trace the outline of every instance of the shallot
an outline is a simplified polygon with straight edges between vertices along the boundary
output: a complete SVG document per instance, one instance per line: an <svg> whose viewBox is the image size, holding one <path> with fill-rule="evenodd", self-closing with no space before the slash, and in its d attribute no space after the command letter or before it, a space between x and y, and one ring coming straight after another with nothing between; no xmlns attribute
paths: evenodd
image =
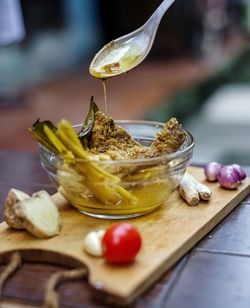
<svg viewBox="0 0 250 308"><path fill-rule="evenodd" d="M246 178L246 174L242 167L240 165L236 164L232 164L233 167L238 173L241 181L245 179Z"/></svg>
<svg viewBox="0 0 250 308"><path fill-rule="evenodd" d="M241 181L241 178L239 173L236 168L235 169L233 165L225 165L227 166L223 166L219 171L217 178L221 186L228 189L236 189L239 185Z"/></svg>
<svg viewBox="0 0 250 308"><path fill-rule="evenodd" d="M217 181L217 177L218 173L222 166L220 163L215 162L212 162L208 163L205 167L204 172L207 180L211 182L213 182Z"/></svg>
<svg viewBox="0 0 250 308"><path fill-rule="evenodd" d="M218 180L222 187L229 189L235 189L238 187L242 180L246 179L246 174L242 167L240 165L236 164L227 165L223 166L220 164L216 162L210 162L205 166L204 171L207 180L211 182L214 182Z"/></svg>

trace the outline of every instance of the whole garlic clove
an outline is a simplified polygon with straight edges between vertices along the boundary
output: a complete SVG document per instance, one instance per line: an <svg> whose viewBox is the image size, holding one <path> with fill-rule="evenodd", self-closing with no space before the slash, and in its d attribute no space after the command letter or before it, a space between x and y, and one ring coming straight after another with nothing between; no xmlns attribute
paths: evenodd
<svg viewBox="0 0 250 308"><path fill-rule="evenodd" d="M102 238L105 232L105 230L99 230L96 232L97 231L92 231L87 234L84 238L83 244L85 252L87 252L89 255L97 257L101 257L103 255L102 244Z"/></svg>

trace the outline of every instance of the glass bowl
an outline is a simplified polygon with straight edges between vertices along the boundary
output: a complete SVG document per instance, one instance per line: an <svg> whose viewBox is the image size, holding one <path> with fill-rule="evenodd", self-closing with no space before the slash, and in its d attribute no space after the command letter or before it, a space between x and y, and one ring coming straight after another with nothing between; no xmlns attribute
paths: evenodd
<svg viewBox="0 0 250 308"><path fill-rule="evenodd" d="M177 188L184 173L191 159L194 146L194 141L192 135L185 130L186 138L184 143L177 152L152 158L127 160L104 160L100 161L82 160L77 160L77 164L85 170L85 176L66 167L61 158L48 150L43 145L39 144L41 164L44 169L55 186L68 202L82 213L93 217L109 219L117 219L130 218L140 216L150 212L163 205L167 205L168 199L172 192ZM136 121L120 120L115 123L124 128L135 140L145 146L150 146L154 140L157 133L162 130L164 123L148 121ZM88 171L93 169L100 168L111 174L118 176L119 182L110 184L106 177L98 174L94 178L88 177ZM113 193L114 187L116 192L121 192L122 198ZM82 125L76 125L74 130L79 131ZM111 187L111 198L109 195Z"/></svg>

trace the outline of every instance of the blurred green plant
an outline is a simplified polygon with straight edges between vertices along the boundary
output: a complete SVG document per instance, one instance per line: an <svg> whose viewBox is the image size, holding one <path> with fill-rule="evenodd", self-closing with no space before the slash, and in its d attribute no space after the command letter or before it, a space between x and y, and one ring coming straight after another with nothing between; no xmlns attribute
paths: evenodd
<svg viewBox="0 0 250 308"><path fill-rule="evenodd" d="M220 87L226 84L241 83L250 83L250 48L247 48L240 53L237 57L230 61L215 73L196 85L192 87L176 93L168 99L159 107L153 110L146 115L146 119L163 122L174 116L177 117L180 122L184 122L196 112L197 113L209 97Z"/></svg>

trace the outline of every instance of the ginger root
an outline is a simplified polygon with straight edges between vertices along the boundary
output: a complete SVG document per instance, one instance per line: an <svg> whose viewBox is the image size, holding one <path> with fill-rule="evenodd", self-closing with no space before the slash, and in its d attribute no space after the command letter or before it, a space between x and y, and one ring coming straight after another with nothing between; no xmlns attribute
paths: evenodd
<svg viewBox="0 0 250 308"><path fill-rule="evenodd" d="M20 229L24 229L22 220L18 217L17 216L15 212L15 207L14 205L22 201L30 198L30 196L26 193L22 191L12 188L9 192L8 194L5 202L3 215L6 222L11 228Z"/></svg>
<svg viewBox="0 0 250 308"><path fill-rule="evenodd" d="M205 185L196 180L195 178L186 172L182 179L180 184L179 187L179 192L182 197L188 204L193 206L197 205L200 201L201 200L208 201L210 198L212 194L211 190Z"/></svg>
<svg viewBox="0 0 250 308"><path fill-rule="evenodd" d="M3 215L6 222L11 228L18 229L25 229L36 237L41 238L47 238L59 234L61 227L61 222L58 209L52 200L49 194L45 191L40 191L32 195L32 197L25 193L19 190L11 189L8 194L4 207L4 211Z"/></svg>

